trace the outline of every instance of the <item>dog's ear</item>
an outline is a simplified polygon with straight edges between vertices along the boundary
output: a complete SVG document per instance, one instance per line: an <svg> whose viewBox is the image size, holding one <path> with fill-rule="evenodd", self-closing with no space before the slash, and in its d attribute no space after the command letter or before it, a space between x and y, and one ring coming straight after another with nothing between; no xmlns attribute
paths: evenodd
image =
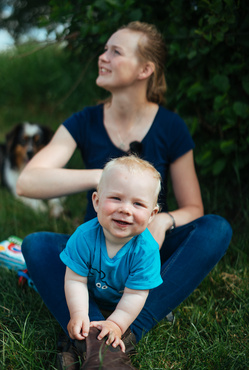
<svg viewBox="0 0 249 370"><path fill-rule="evenodd" d="M42 129L43 134L44 142L48 143L51 139L54 133L53 130L46 126L40 126Z"/></svg>
<svg viewBox="0 0 249 370"><path fill-rule="evenodd" d="M22 130L22 124L20 123L16 125L6 134L6 152L9 153L13 150L12 149L15 144L16 139L19 135L21 130Z"/></svg>
<svg viewBox="0 0 249 370"><path fill-rule="evenodd" d="M0 144L0 185L3 185L3 167L5 155L6 150L6 146L4 144Z"/></svg>

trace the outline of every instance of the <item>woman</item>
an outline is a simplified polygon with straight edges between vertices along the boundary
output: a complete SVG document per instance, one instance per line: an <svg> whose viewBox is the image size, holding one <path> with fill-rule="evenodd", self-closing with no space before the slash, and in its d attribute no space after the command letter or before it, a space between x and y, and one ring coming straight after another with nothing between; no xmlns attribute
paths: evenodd
<svg viewBox="0 0 249 370"><path fill-rule="evenodd" d="M118 30L110 37L98 62L99 70L97 85L110 92L112 96L106 102L95 107L89 107L71 117L60 126L49 144L32 159L19 178L17 189L19 195L37 198L51 198L88 190L88 204L86 220L96 217L91 202L91 194L96 189L104 164L112 157L120 156L127 152L139 150L141 156L152 163L162 175L163 189L160 200L162 209L150 225L150 231L159 244L162 268L161 273L164 283L157 288L152 290L142 311L131 327L137 341L184 300L199 284L225 253L230 241L232 233L230 225L222 217L211 215L203 217L203 207L199 185L194 166L193 153L194 144L184 123L179 116L165 109L161 105L166 88L164 75L165 57L165 47L161 36L153 26L138 22L133 22ZM59 254L64 247L69 236L50 233L34 233L25 238L23 244L23 251L30 274L43 300L66 332L69 319L63 285L65 268L59 258ZM63 168L71 157L77 146L80 148L86 169L82 170L72 170ZM178 208L168 213L166 197L168 172L169 171Z"/></svg>

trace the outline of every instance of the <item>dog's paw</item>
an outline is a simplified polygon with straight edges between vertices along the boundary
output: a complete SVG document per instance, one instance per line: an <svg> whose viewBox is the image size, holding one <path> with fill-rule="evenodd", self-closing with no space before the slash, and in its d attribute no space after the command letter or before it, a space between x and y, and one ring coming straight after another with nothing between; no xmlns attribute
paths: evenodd
<svg viewBox="0 0 249 370"><path fill-rule="evenodd" d="M42 200L29 198L23 197L18 197L23 203L33 209L34 211L43 213L48 211L48 207L47 206Z"/></svg>
<svg viewBox="0 0 249 370"><path fill-rule="evenodd" d="M62 198L53 198L55 199L51 199L48 201L49 209L49 213L51 217L58 218L63 214L64 210L63 204L62 204L64 199Z"/></svg>

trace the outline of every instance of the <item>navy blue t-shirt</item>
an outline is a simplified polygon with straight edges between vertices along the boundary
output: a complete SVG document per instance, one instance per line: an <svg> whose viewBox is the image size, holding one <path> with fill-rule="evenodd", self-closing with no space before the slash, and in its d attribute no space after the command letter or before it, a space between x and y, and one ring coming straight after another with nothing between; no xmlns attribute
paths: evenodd
<svg viewBox="0 0 249 370"><path fill-rule="evenodd" d="M190 150L194 148L194 143L187 127L185 123L177 114L170 111L160 105L154 120L149 130L142 141L141 157L153 164L160 173L162 177L163 183L162 190L159 198L159 202L163 211L167 211L167 181L169 165ZM87 107L81 111L74 114L63 123L76 142L81 152L82 158L86 169L101 169L112 158L119 157L128 153L115 146L108 135L103 122L103 104L91 107ZM97 216L92 205L92 193L94 190L88 192L88 203L85 221L89 220Z"/></svg>

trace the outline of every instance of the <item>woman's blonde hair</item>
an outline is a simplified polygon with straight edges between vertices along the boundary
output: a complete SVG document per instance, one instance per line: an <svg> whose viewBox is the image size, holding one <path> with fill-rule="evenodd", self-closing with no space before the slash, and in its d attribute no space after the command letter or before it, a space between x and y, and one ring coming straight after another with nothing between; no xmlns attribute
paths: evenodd
<svg viewBox="0 0 249 370"><path fill-rule="evenodd" d="M151 176L155 179L156 183L155 190L155 203L157 203L158 198L161 188L161 176L160 174L151 163L138 157L138 156L131 154L133 155L127 155L120 157L119 157L112 159L108 162L106 164L103 170L97 189L97 191L101 191L101 186L102 188L104 178L108 171L114 167L119 166L124 166L131 173L140 173L145 171L149 171L151 172Z"/></svg>
<svg viewBox="0 0 249 370"><path fill-rule="evenodd" d="M146 37L142 37L138 45L138 54L140 58L144 61L149 61L153 63L155 67L154 73L150 77L148 82L147 91L147 100L159 104L163 103L165 99L166 85L165 75L166 53L166 47L162 35L155 26L144 22L135 21L123 26L118 30L127 29L134 32L138 32L144 35Z"/></svg>

